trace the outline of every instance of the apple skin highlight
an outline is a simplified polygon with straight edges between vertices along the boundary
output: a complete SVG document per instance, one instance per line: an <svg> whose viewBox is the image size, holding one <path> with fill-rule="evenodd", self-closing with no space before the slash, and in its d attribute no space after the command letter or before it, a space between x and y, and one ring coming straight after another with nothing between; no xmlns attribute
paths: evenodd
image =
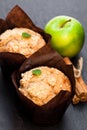
<svg viewBox="0 0 87 130"><path fill-rule="evenodd" d="M81 50L84 44L85 34L84 29L81 23L76 19L72 17L68 16L57 16L55 17L49 21L48 22L47 24L46 24L44 29L46 33L50 34L52 36L51 41L51 46L57 51L59 51L57 52L61 54L59 55L66 56L67 56L71 58L77 55Z"/></svg>

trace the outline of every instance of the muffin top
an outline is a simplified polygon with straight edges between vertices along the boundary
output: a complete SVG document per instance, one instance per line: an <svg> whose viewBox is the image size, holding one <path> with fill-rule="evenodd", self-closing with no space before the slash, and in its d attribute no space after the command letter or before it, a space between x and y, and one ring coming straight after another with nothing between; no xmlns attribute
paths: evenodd
<svg viewBox="0 0 87 130"><path fill-rule="evenodd" d="M10 52L23 54L25 57L29 57L31 55L39 49L46 44L45 41L42 36L38 33L26 28L15 28L11 30L12 29L10 29L6 31L0 35L0 52Z"/></svg>
<svg viewBox="0 0 87 130"><path fill-rule="evenodd" d="M48 102L58 94L61 90L65 90L70 92L71 90L71 86L70 82L68 78L64 73L59 70L58 69L45 66L40 66L42 67L38 67L25 72L21 74L20 85L19 89L26 97L30 99L36 104L40 106L46 104Z"/></svg>

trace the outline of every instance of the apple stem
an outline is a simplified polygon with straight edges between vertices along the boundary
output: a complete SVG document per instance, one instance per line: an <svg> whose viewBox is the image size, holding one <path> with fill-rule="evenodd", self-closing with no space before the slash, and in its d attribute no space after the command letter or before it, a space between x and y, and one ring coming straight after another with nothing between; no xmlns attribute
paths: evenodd
<svg viewBox="0 0 87 130"><path fill-rule="evenodd" d="M65 24L71 21L71 19L69 19L63 23L60 27L61 28L63 28Z"/></svg>

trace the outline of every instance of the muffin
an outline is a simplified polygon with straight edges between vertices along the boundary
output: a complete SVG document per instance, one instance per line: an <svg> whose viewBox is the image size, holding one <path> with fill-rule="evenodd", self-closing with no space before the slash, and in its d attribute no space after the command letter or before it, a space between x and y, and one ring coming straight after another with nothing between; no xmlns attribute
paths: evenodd
<svg viewBox="0 0 87 130"><path fill-rule="evenodd" d="M5 31L5 32L0 35L0 52L9 52L18 53L23 55L27 58L38 50L43 46L46 44L46 43L42 36L38 33L32 30L25 28L13 28L15 29L10 29Z"/></svg>
<svg viewBox="0 0 87 130"><path fill-rule="evenodd" d="M14 70L19 68L20 66L24 61L26 59L45 45L50 43L51 36L47 34L40 28L36 26L30 18L20 7L16 5L7 15L5 20L1 20L0 19L0 24L1 22L2 26L0 26L0 34L1 32L0 39L0 63L2 70L3 73L6 78L11 75ZM2 22L3 21L3 25Z"/></svg>
<svg viewBox="0 0 87 130"><path fill-rule="evenodd" d="M64 73L57 69L52 67L42 66L41 67L37 67L26 72L21 74L20 85L19 89L21 92L23 94L28 98L34 102L36 104L40 106L45 104L51 100L53 98L62 90L71 92L71 84L68 78Z"/></svg>
<svg viewBox="0 0 87 130"><path fill-rule="evenodd" d="M46 125L52 125L59 122L64 114L69 105L70 104L75 91L75 80L74 76L73 69L72 65L66 65L63 59L55 50L51 48L49 44L47 44L41 48L36 52L26 59L17 71L13 72L12 77L12 81L13 85L15 88L19 98L22 106L19 107L24 108L22 112L24 112L29 118L31 120L36 124L45 126Z"/></svg>

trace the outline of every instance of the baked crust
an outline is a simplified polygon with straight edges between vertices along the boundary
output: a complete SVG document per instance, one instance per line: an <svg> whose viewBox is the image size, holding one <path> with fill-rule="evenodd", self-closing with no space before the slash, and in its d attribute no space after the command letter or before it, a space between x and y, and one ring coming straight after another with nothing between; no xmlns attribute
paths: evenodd
<svg viewBox="0 0 87 130"><path fill-rule="evenodd" d="M27 58L42 47L46 44L46 43L42 36L38 33L32 30L25 28L15 28L11 30L12 29L10 29L6 31L0 35L0 52L9 52L18 53L22 54ZM25 33L30 34L30 37L24 38L22 35L22 33Z"/></svg>
<svg viewBox="0 0 87 130"><path fill-rule="evenodd" d="M67 76L65 76L65 74L59 70L55 68L51 68L46 66L43 66L39 67L32 69L31 70L21 74L20 86L19 89L24 95L30 99L35 103L40 106L45 104L53 98L62 90L69 91L70 93L71 89L71 85L69 80ZM38 68L41 72L41 74L39 75L35 75L31 72L34 70L37 70Z"/></svg>

